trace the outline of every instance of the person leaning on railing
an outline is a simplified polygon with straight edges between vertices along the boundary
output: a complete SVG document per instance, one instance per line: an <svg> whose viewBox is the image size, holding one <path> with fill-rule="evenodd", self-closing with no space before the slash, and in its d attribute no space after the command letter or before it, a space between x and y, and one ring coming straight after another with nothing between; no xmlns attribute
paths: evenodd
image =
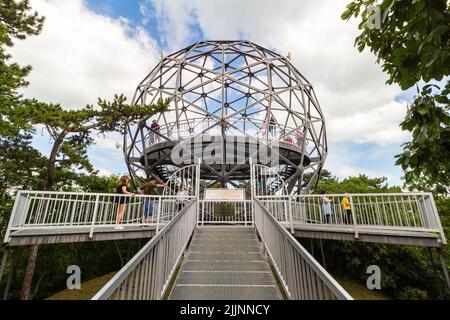
<svg viewBox="0 0 450 320"><path fill-rule="evenodd" d="M158 188L162 188L166 186L166 184L157 183L156 179L155 178L151 178L148 182L138 188L138 193L141 194L150 196L154 196L159 195ZM142 218L142 222L143 224L148 223L148 220L151 216L152 220L151 222L156 222L154 221L153 212L153 207L154 209L152 198L150 197L145 197L144 200L144 204Z"/></svg>
<svg viewBox="0 0 450 320"><path fill-rule="evenodd" d="M128 176L124 175L120 178L115 194L122 194L122 196L116 197L114 198L115 202L119 204L119 208L118 211L116 218L116 226L113 228L117 230L119 229L123 229L125 228L119 225L122 221L123 217L126 207L128 201L127 197L136 195L134 193L130 192L130 190L128 186Z"/></svg>

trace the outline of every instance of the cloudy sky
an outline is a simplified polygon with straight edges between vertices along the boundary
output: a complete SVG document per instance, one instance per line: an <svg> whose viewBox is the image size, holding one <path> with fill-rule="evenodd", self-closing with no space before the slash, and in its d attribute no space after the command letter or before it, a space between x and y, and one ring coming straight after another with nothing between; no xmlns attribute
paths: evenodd
<svg viewBox="0 0 450 320"><path fill-rule="evenodd" d="M362 173L372 176L387 176L390 184L401 184L401 170L394 165L394 155L401 151L400 144L409 138L398 126L405 114L407 102L411 100L413 90L404 93L399 87L384 85L387 78L370 52L359 53L353 45L355 37L358 33L356 21L343 22L340 16L349 0L298 1L238 0L184 0L31 0L32 7L47 18L42 34L18 43L13 51L14 59L23 64L31 64L34 68L29 78L31 85L23 93L28 96L74 108L96 102L98 97L111 98L114 93L125 93L130 99L136 86L157 62L161 52L167 54L199 40L247 39L285 55L290 51L293 63L313 85L326 117L329 142L329 154L325 167L340 177ZM112 134L106 137L97 137L97 146L90 148L90 157L96 168L105 173L125 173L126 169L121 151L115 148L115 142L121 142L121 136ZM39 133L34 142L43 153L48 153L50 146L49 139Z"/></svg>

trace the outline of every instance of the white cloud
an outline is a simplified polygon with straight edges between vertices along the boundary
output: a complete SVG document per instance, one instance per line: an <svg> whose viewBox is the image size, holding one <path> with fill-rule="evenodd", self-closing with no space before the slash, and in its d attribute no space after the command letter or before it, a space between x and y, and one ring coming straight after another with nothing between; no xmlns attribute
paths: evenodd
<svg viewBox="0 0 450 320"><path fill-rule="evenodd" d="M142 28L133 29L125 18L115 19L97 14L89 10L82 0L68 0L64 1L50 0L36 0L31 3L33 8L46 17L42 34L17 43L13 50L14 57L19 63L32 65L33 69L29 77L31 84L24 92L27 97L34 97L47 102L59 103L68 108L73 108L96 103L98 97L111 99L114 93L124 93L131 98L136 86L157 61L158 51L154 42Z"/></svg>
<svg viewBox="0 0 450 320"><path fill-rule="evenodd" d="M144 16L143 21L145 25L151 19L156 19L160 39L164 47L170 51L177 51L186 45L191 44L187 42L198 36L191 27L196 23L196 16L189 1L168 0L166 1L156 1L152 2L152 7L148 6L146 1L141 2L140 7L140 13Z"/></svg>
<svg viewBox="0 0 450 320"><path fill-rule="evenodd" d="M331 142L337 142L350 141L358 143L375 142L381 146L389 144L397 144L401 141L403 141L409 136L408 133L399 129L399 124L403 119L406 112L406 103L393 101L385 105L362 112L356 111L352 113L342 115L335 121L328 121L328 129Z"/></svg>

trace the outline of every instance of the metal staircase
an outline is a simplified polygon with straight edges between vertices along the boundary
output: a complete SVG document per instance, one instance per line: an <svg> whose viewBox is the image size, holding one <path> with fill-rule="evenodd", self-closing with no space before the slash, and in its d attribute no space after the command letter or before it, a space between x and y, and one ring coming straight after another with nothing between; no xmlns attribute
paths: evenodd
<svg viewBox="0 0 450 320"><path fill-rule="evenodd" d="M215 227L210 228L196 228L194 235L170 296L170 299L179 300L189 299L200 300L210 299L217 300L277 300L282 298L268 263L262 253L262 245L259 241L254 228L236 227Z"/></svg>

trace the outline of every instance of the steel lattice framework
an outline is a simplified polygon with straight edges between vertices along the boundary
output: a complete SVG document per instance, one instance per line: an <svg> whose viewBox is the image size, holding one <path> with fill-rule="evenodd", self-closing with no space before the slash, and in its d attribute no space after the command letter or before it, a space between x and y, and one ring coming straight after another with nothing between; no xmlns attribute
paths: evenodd
<svg viewBox="0 0 450 320"><path fill-rule="evenodd" d="M124 152L127 165L134 181L152 176L164 181L177 167L170 159L172 149L177 143L206 135L222 149L222 155L226 154L226 140L234 136L243 136L269 146L278 154L280 161L276 168L289 187L290 192L308 192L314 188L327 154L327 144L324 117L311 84L285 57L249 41L201 41L165 57L157 65L138 86L132 104L141 105L154 103L159 99L171 98L169 110L144 119L136 126L130 127L124 139ZM250 179L247 153L245 163L212 165L202 164L202 178L212 183L216 182L236 184L238 180ZM158 123L159 129L152 128L153 119Z"/></svg>

